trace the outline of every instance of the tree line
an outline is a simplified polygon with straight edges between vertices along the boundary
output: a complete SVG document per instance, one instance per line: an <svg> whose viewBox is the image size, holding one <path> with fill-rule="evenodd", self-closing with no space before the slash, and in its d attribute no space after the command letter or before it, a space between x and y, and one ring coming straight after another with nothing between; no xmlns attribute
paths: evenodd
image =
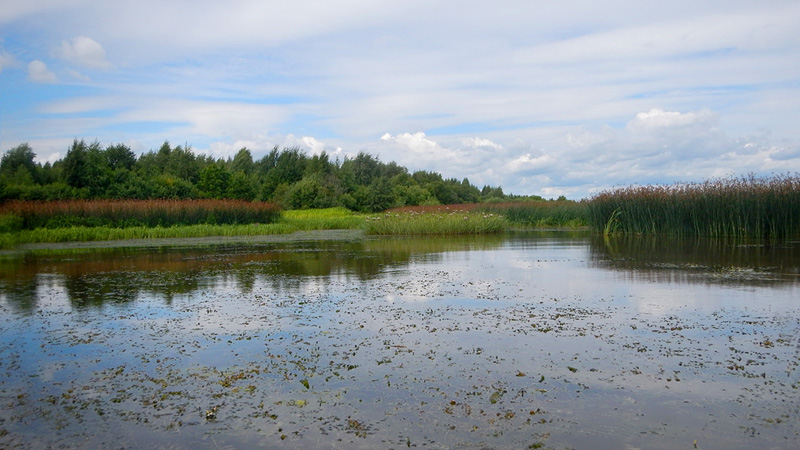
<svg viewBox="0 0 800 450"><path fill-rule="evenodd" d="M539 196L523 197L504 194L501 187L484 186L481 190L466 179L444 178L439 173L421 170L412 173L394 162L385 163L369 153L361 152L356 156L332 161L326 152L310 156L297 147L279 149L276 145L268 154L255 161L248 148L243 148L229 159L215 159L207 155L195 154L188 145L172 147L167 141L158 149L137 156L126 144L114 144L104 147L99 143L75 139L63 158L53 163L37 164L34 150L26 143L5 152L0 163L0 200L131 199L193 199L206 198L272 202L289 209L303 209L342 206L355 211L374 212L402 206L470 203L521 200L543 200Z"/></svg>

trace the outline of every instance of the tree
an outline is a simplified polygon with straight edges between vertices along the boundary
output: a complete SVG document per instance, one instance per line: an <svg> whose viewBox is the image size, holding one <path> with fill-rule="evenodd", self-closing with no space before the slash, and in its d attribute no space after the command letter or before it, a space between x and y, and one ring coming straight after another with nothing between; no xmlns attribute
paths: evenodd
<svg viewBox="0 0 800 450"><path fill-rule="evenodd" d="M242 172L249 177L254 172L255 166L251 153L248 149L243 147L244 148L240 149L234 157L231 163L231 169L233 173Z"/></svg>
<svg viewBox="0 0 800 450"><path fill-rule="evenodd" d="M123 144L118 144L107 147L105 153L108 166L112 171L119 169L125 169L130 171L134 169L136 162L136 157L132 150L127 146Z"/></svg>
<svg viewBox="0 0 800 450"><path fill-rule="evenodd" d="M197 183L199 180L199 176L201 169L201 163L188 146L183 147L178 146L170 152L166 167L162 170L166 173L173 175L191 183Z"/></svg>
<svg viewBox="0 0 800 450"><path fill-rule="evenodd" d="M381 175L380 172L380 164L376 157L362 151L353 159L347 160L342 164L344 170L346 166L348 170L352 172L354 181L358 185L369 186L374 179Z"/></svg>
<svg viewBox="0 0 800 450"><path fill-rule="evenodd" d="M305 176L316 174L323 175L327 175L332 173L333 167L329 160L328 154L323 150L319 155L315 155L307 162L305 170Z"/></svg>
<svg viewBox="0 0 800 450"><path fill-rule="evenodd" d="M268 167L263 179L263 197L267 198L271 197L278 186L282 184L291 185L301 180L305 172L307 162L307 158L304 152L296 146L292 148L285 149L278 155L276 148L272 151L265 162L267 165L274 164L273 168Z"/></svg>
<svg viewBox="0 0 800 450"><path fill-rule="evenodd" d="M201 171L200 176L199 189L204 193L206 197L218 199L225 198L228 191L232 175L222 164L214 164L208 166Z"/></svg>
<svg viewBox="0 0 800 450"><path fill-rule="evenodd" d="M87 189L89 197L98 197L104 194L105 189L108 185L110 173L107 159L98 142L87 145L84 140L79 141L75 139L64 159L62 175L65 182L70 186L77 189Z"/></svg>
<svg viewBox="0 0 800 450"><path fill-rule="evenodd" d="M250 177L242 171L238 171L231 176L229 185L225 196L228 198L251 201L256 197L256 188Z"/></svg>
<svg viewBox="0 0 800 450"><path fill-rule="evenodd" d="M27 143L23 143L14 148L9 150L5 153L0 161L0 177L9 179L13 177L16 179L20 178L34 182L39 182L37 165L34 161L36 155Z"/></svg>

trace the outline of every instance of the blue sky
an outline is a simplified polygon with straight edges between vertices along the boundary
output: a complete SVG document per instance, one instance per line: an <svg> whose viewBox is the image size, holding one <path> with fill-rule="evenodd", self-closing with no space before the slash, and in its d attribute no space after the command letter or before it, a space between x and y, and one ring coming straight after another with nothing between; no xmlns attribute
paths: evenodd
<svg viewBox="0 0 800 450"><path fill-rule="evenodd" d="M361 1L188 1L0 0L0 152L27 141L42 162L62 158L74 138L110 144L125 143L138 153L158 148L165 140L217 157L229 157L245 146L258 158L276 146L299 146L311 154L323 151L341 159L365 151L415 170L432 170L479 185L502 186L506 192L580 199L612 186L690 181L751 173L762 175L800 171L800 3L795 0L726 0L653 2L617 1Z"/></svg>

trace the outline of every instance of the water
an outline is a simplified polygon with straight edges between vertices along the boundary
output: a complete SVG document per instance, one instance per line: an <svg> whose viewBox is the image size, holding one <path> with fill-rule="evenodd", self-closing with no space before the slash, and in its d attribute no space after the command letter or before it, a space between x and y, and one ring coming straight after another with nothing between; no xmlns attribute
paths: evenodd
<svg viewBox="0 0 800 450"><path fill-rule="evenodd" d="M610 240L582 233L523 233L500 236L456 238L384 238L352 241L309 240L274 244L39 252L0 259L0 448L434 448L665 448L797 448L800 437L800 245L636 238Z"/></svg>

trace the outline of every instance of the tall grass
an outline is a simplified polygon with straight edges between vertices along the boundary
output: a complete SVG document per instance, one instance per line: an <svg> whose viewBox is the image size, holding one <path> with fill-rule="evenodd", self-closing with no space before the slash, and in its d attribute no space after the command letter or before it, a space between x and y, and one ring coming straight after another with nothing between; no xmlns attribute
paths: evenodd
<svg viewBox="0 0 800 450"><path fill-rule="evenodd" d="M603 192L593 197L588 204L588 220L590 225L599 230L607 229L610 223L617 232L628 234L728 237L784 238L800 234L800 175L776 175L760 179L751 175L746 177L717 179L699 183L681 183L669 186L637 186L621 188Z"/></svg>
<svg viewBox="0 0 800 450"><path fill-rule="evenodd" d="M38 228L103 227L119 228L138 227L167 227L176 225L272 223L280 217L280 210L276 205L267 203L232 200L96 200L85 201L76 200L49 202L15 201L0 204L0 217L5 217L4 222L11 222L11 218L17 218L22 221L18 225L21 230L32 230Z"/></svg>
<svg viewBox="0 0 800 450"><path fill-rule="evenodd" d="M579 227L587 225L587 202L563 201L535 201L533 202L499 203L495 204L480 204L476 209L483 212L503 215L507 220L516 225L522 226L545 227Z"/></svg>
<svg viewBox="0 0 800 450"><path fill-rule="evenodd" d="M19 244L42 243L55 243L101 241L131 239L185 238L218 236L248 236L282 234L290 233L297 230L286 224L277 224L213 225L202 224L173 227L129 227L125 228L76 226L56 229L39 228L32 230L25 230L15 233L0 233L0 248L9 248Z"/></svg>
<svg viewBox="0 0 800 450"><path fill-rule="evenodd" d="M284 211L282 214L281 222L289 225L298 230L320 230L343 229L360 229L364 223L365 215L356 213L342 207L335 208L299 210L294 210Z"/></svg>
<svg viewBox="0 0 800 450"><path fill-rule="evenodd" d="M497 233L507 230L508 222L501 215L471 211L464 209L451 209L446 210L396 211L389 211L383 214L368 216L365 222L365 229L368 234L383 235L452 235Z"/></svg>

